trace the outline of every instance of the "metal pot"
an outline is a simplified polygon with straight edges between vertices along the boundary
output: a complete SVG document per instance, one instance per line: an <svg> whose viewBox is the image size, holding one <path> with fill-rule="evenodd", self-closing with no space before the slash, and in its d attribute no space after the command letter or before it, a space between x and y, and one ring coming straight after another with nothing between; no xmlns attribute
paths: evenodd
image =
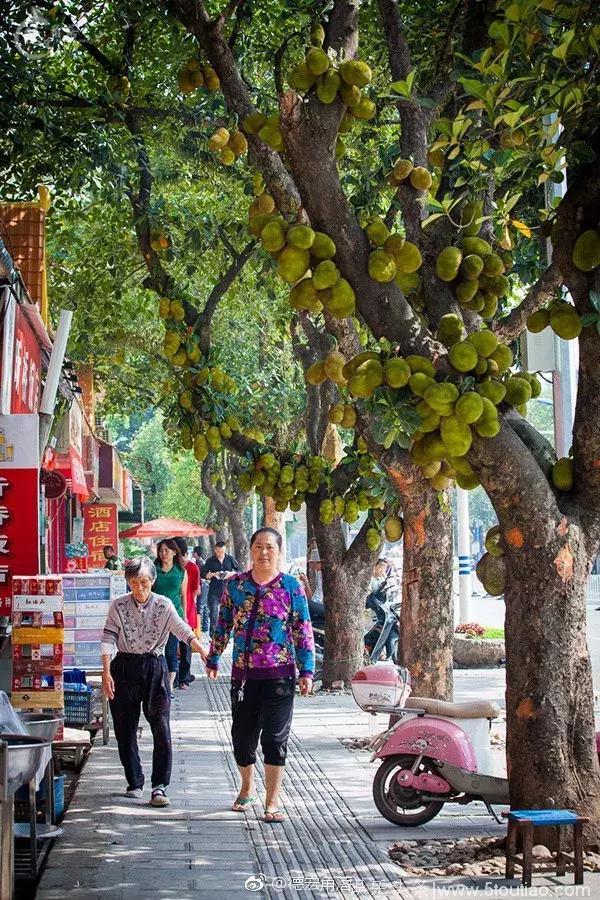
<svg viewBox="0 0 600 900"><path fill-rule="evenodd" d="M6 743L8 751L7 772L7 781L3 784L3 773L0 771L0 802L10 798L20 786L29 782L36 774L43 762L45 748L51 747L51 741L40 738L24 735L4 735L0 735L0 741Z"/></svg>
<svg viewBox="0 0 600 900"><path fill-rule="evenodd" d="M30 713L18 713L18 717L26 729L28 734L32 736L41 738L45 740L53 741L57 731L63 720L62 717L57 717L51 714L47 714L32 712Z"/></svg>

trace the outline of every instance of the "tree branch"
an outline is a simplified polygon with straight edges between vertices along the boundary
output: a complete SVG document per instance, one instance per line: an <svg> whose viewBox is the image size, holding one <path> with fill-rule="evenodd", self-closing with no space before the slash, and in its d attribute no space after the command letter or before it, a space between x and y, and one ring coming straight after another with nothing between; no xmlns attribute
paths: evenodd
<svg viewBox="0 0 600 900"><path fill-rule="evenodd" d="M257 245L256 241L252 240L246 246L237 256L213 288L198 319L196 326L200 336L200 348L205 356L209 354L211 343L211 323L219 301L226 293L245 265L255 252Z"/></svg>
<svg viewBox="0 0 600 900"><path fill-rule="evenodd" d="M537 282L532 287L522 302L505 317L495 323L493 330L501 342L508 343L516 339L526 326L527 319L530 315L543 307L553 299L562 284L562 274L557 264L553 262L544 272Z"/></svg>

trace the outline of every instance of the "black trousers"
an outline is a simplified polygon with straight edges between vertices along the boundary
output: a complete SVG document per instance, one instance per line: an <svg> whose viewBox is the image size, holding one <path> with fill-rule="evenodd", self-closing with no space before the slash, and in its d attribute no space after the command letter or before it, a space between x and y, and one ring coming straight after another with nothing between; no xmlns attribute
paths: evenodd
<svg viewBox="0 0 600 900"><path fill-rule="evenodd" d="M191 672L192 650L190 644L184 641L179 641L179 661L178 672L175 681L175 685L179 686L184 683L187 683L187 679Z"/></svg>
<svg viewBox="0 0 600 900"><path fill-rule="evenodd" d="M137 733L141 708L151 728L153 739L153 757L151 781L152 787L169 784L172 764L172 751L170 727L170 691L165 657L152 654L119 654L112 660L110 670L115 684L114 699L109 702L120 759L124 769L129 789L141 788L145 783L138 750Z"/></svg>
<svg viewBox="0 0 600 900"><path fill-rule="evenodd" d="M240 681L232 679L231 685L232 723L232 737L234 753L237 764L244 767L255 763L257 746L260 738L265 764L283 766L287 755L287 743L292 721L295 690L295 678L291 676L285 678L249 680L245 682L243 700L239 700Z"/></svg>

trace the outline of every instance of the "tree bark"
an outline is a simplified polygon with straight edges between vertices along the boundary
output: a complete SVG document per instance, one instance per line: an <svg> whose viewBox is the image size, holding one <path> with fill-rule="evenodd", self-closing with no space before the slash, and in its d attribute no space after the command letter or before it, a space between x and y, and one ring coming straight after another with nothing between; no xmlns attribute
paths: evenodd
<svg viewBox="0 0 600 900"><path fill-rule="evenodd" d="M414 467L410 474L394 468L389 471L390 478L400 496L404 522L402 592L400 631L401 663L411 671L413 694L420 696L446 700L453 700L453 640L454 626L452 517L448 493L435 493Z"/></svg>
<svg viewBox="0 0 600 900"><path fill-rule="evenodd" d="M236 560L244 571L249 567L250 556L249 553L249 539L246 530L243 518L243 510L237 506L228 513L228 522L230 530L230 535L233 545L233 553Z"/></svg>
<svg viewBox="0 0 600 900"><path fill-rule="evenodd" d="M333 683L342 681L348 686L353 675L363 663L365 621L364 620L365 602L375 554L367 548L365 540L366 527L362 528L350 547L346 549L342 525L337 519L332 525L322 525L318 515L319 501L314 494L307 497L307 505L311 511L321 564L325 617L325 651L323 665L323 687L331 687Z"/></svg>

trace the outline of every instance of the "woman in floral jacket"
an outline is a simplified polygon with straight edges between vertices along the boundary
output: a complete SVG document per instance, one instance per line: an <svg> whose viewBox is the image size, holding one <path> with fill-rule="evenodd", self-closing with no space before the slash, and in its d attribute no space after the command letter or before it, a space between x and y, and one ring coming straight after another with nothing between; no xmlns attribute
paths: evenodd
<svg viewBox="0 0 600 900"><path fill-rule="evenodd" d="M232 732L234 754L242 779L242 786L233 806L234 811L242 811L256 801L254 782L254 767L259 736L264 757L266 787L265 822L281 822L284 817L278 805L292 717L297 668L301 696L310 693L314 671L314 642L307 602L301 586L294 577L280 572L278 567L282 538L274 528L261 528L252 535L250 546L252 568L250 572L229 578L221 603L218 620L206 664L209 678L217 678L219 661L233 631L233 654L231 696L233 721Z"/></svg>

